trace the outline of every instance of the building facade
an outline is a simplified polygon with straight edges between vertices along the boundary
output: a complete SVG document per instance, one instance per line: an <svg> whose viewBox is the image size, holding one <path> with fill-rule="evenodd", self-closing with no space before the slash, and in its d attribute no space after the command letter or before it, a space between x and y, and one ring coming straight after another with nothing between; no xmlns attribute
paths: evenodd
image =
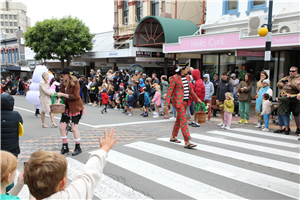
<svg viewBox="0 0 300 200"><path fill-rule="evenodd" d="M27 64L25 57L25 51L24 44L25 42L23 38L23 33L21 30L17 30L13 35L8 35L4 34L4 36L1 40L1 54L0 58L1 66L1 75L2 77L9 76L14 78L17 77L26 78L30 78L31 71Z"/></svg>
<svg viewBox="0 0 300 200"><path fill-rule="evenodd" d="M119 49L122 48L128 48L128 43L133 37L135 29L138 24L144 17L148 16L152 16L169 18L176 19L187 20L191 21L197 25L200 25L204 23L205 1L188 1L184 0L180 1L168 0L159 0L147 1L143 0L139 1L131 0L124 1L114 1L114 32L115 48ZM127 43L126 40L130 40Z"/></svg>
<svg viewBox="0 0 300 200"><path fill-rule="evenodd" d="M31 25L31 21L29 17L27 15L27 6L20 2L13 2L9 1L5 0L7 1L0 2L1 18L0 18L2 34L6 32L6 35L14 35L17 30L19 30L19 26L21 31L26 32L27 28L27 27Z"/></svg>
<svg viewBox="0 0 300 200"><path fill-rule="evenodd" d="M114 23L112 36L113 40L111 49L100 50L93 49L91 52L85 53L74 59L73 60L75 65L90 64L85 67L85 71L90 71L86 69L102 69L103 74L109 68L114 70L128 68L134 64L142 66L147 74L156 73L159 75L166 74L170 75L174 73L174 67L178 62L190 60L196 63L200 63L200 55L192 54L178 54L174 58L174 54L166 54L162 53L162 48L164 43L178 42L178 36L192 35L198 30L199 26L204 23L205 1L176 1L168 0L140 1L129 0L125 1L114 1ZM80 70L79 65L72 68ZM106 35L104 33L98 35Z"/></svg>
<svg viewBox="0 0 300 200"><path fill-rule="evenodd" d="M179 37L179 42L171 44L164 44L163 53L184 54L201 54L203 59L200 66L202 73L208 73L212 78L214 73L223 73L223 72L240 74L239 78L242 80L246 71L251 74L254 82L259 81L260 72L264 70L264 55L266 38L258 36L258 30L263 24L267 24L268 18L269 0L258 1L254 0L246 0L232 1L225 0L221 1L207 1L207 8L206 23L202 25L196 34L188 36ZM289 75L288 71L291 66L295 66L299 67L300 63L300 29L299 25L300 13L299 1L290 1L274 0L273 4L271 56L270 71L270 76L271 86L274 90L274 98L279 92L276 88L276 83L283 77ZM253 93L253 97L256 89L256 84L254 84Z"/></svg>

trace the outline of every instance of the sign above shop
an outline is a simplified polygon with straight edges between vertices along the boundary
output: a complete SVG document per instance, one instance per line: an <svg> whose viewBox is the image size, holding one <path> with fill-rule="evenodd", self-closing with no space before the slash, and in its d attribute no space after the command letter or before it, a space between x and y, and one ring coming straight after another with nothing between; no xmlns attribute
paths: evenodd
<svg viewBox="0 0 300 200"><path fill-rule="evenodd" d="M159 58L147 57L149 58L145 57L137 57L136 60L138 62L163 62L164 60L164 58Z"/></svg>
<svg viewBox="0 0 300 200"><path fill-rule="evenodd" d="M87 62L72 62L71 61L70 66L89 66L89 63Z"/></svg>
<svg viewBox="0 0 300 200"><path fill-rule="evenodd" d="M165 54L161 52L157 52L143 51L136 51L136 57L155 57L153 58L161 57L165 57Z"/></svg>
<svg viewBox="0 0 300 200"><path fill-rule="evenodd" d="M109 58L108 61L108 63L134 63L134 59L133 58L123 59L120 58L120 59Z"/></svg>
<svg viewBox="0 0 300 200"><path fill-rule="evenodd" d="M118 52L114 51L115 52L109 52L109 54L108 55L112 57L114 56L118 56Z"/></svg>
<svg viewBox="0 0 300 200"><path fill-rule="evenodd" d="M149 51L136 51L136 57L151 57L151 52Z"/></svg>
<svg viewBox="0 0 300 200"><path fill-rule="evenodd" d="M235 55L239 56L254 57L264 57L264 53L266 52L262 51L253 51L241 50L237 50L237 54Z"/></svg>
<svg viewBox="0 0 300 200"><path fill-rule="evenodd" d="M212 51L227 50L238 49L257 48L261 48L265 47L265 43L266 39L261 37L254 38L252 37L245 39L240 39L240 33L225 33L227 34L214 35L210 35L190 36L180 37L178 43L168 44L163 44L163 52L166 53L188 52L207 51ZM294 45L299 46L300 36L295 34L291 35L275 34L272 37L272 47L279 46L284 46L282 45L289 46Z"/></svg>
<svg viewBox="0 0 300 200"><path fill-rule="evenodd" d="M6 72L6 68L2 68L1 66L1 72Z"/></svg>

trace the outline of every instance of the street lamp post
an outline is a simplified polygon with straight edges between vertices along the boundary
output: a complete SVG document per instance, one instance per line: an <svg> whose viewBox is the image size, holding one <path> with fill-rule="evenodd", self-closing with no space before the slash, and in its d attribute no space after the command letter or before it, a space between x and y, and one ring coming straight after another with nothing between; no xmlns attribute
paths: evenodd
<svg viewBox="0 0 300 200"><path fill-rule="evenodd" d="M266 39L265 53L264 64L264 69L270 78L270 70L271 52L271 48L272 30L272 16L273 4L273 0L269 0L268 20L267 29L268 27L268 33Z"/></svg>

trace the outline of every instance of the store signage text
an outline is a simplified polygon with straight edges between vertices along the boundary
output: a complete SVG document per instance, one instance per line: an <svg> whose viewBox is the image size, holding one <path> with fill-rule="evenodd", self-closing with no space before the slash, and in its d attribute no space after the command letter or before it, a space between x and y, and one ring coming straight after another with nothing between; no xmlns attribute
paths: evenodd
<svg viewBox="0 0 300 200"><path fill-rule="evenodd" d="M134 59L115 59L109 58L108 61L108 63L134 63Z"/></svg>
<svg viewBox="0 0 300 200"><path fill-rule="evenodd" d="M118 56L118 52L111 52L110 51L109 56Z"/></svg>
<svg viewBox="0 0 300 200"><path fill-rule="evenodd" d="M161 52L157 52L141 51L137 51L136 53L136 57L155 57L153 58L165 57L165 54Z"/></svg>
<svg viewBox="0 0 300 200"><path fill-rule="evenodd" d="M88 57L95 57L95 53L90 53L92 54L88 54Z"/></svg>
<svg viewBox="0 0 300 200"><path fill-rule="evenodd" d="M242 56L257 57L264 57L265 53L264 51L251 51L241 50L237 50L237 56Z"/></svg>
<svg viewBox="0 0 300 200"><path fill-rule="evenodd" d="M210 38L209 40L205 39L207 40L201 40L197 41L195 40L191 42L191 47L205 47L207 44L212 47L218 47L224 45L225 45L223 36L222 38L215 40L217 39Z"/></svg>
<svg viewBox="0 0 300 200"><path fill-rule="evenodd" d="M141 57L136 57L136 61L139 62L137 61L144 62L163 62L164 60L164 58L153 58L149 57L151 58Z"/></svg>
<svg viewBox="0 0 300 200"><path fill-rule="evenodd" d="M160 66L164 66L165 64L165 62L156 62L156 65ZM173 61L168 61L168 65L173 66ZM176 59L176 64L178 64L178 62Z"/></svg>
<svg viewBox="0 0 300 200"><path fill-rule="evenodd" d="M179 43L175 44L164 44L164 53L186 52L193 51L199 51L225 49L239 49L251 47L264 47L266 39L265 37L249 38L241 38L239 33L226 33L226 34L210 36L205 36L205 35L181 38L179 38ZM272 46L280 45L280 46L284 45L288 46L293 45L299 45L300 39L299 35L283 35L277 34L272 37Z"/></svg>

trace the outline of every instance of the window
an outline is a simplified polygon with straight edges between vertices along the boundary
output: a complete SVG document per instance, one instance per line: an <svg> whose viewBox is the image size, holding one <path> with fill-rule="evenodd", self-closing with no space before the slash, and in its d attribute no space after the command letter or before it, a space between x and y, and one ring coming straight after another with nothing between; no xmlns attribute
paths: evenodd
<svg viewBox="0 0 300 200"><path fill-rule="evenodd" d="M8 26L8 22L5 22L5 26Z"/></svg>
<svg viewBox="0 0 300 200"><path fill-rule="evenodd" d="M124 16L123 14L124 18L124 24L127 25L128 23L128 18L129 10L128 1L129 0L123 2L123 8Z"/></svg>
<svg viewBox="0 0 300 200"><path fill-rule="evenodd" d="M3 19L3 14L1 14L1 19Z"/></svg>
<svg viewBox="0 0 300 200"><path fill-rule="evenodd" d="M9 29L6 29L6 33L9 33Z"/></svg>
<svg viewBox="0 0 300 200"><path fill-rule="evenodd" d="M10 33L14 33L13 29L10 29Z"/></svg>
<svg viewBox="0 0 300 200"><path fill-rule="evenodd" d="M10 26L13 26L13 22L10 22Z"/></svg>
<svg viewBox="0 0 300 200"><path fill-rule="evenodd" d="M225 15L229 14L230 15L236 15L238 18L240 14L241 13L237 10L239 10L239 1L237 0L223 0L223 5L222 14Z"/></svg>
<svg viewBox="0 0 300 200"><path fill-rule="evenodd" d="M12 15L9 15L9 19L12 19Z"/></svg>
<svg viewBox="0 0 300 200"><path fill-rule="evenodd" d="M17 20L17 16L15 15L14 14L14 19Z"/></svg>
<svg viewBox="0 0 300 200"><path fill-rule="evenodd" d="M14 26L17 26L17 22L14 22Z"/></svg>
<svg viewBox="0 0 300 200"><path fill-rule="evenodd" d="M137 4L137 21L139 22L143 17L143 1L142 0L138 0L136 6Z"/></svg>
<svg viewBox="0 0 300 200"><path fill-rule="evenodd" d="M151 0L152 6L152 15L155 16L159 16L159 0L153 0L152 2Z"/></svg>
<svg viewBox="0 0 300 200"><path fill-rule="evenodd" d="M1 22L1 26L4 26L4 22Z"/></svg>
<svg viewBox="0 0 300 200"><path fill-rule="evenodd" d="M256 1L254 0L253 6L254 5L255 6L265 4L265 1Z"/></svg>
<svg viewBox="0 0 300 200"><path fill-rule="evenodd" d="M9 16L5 15L5 19L8 19L8 17Z"/></svg>
<svg viewBox="0 0 300 200"><path fill-rule="evenodd" d="M267 14L268 10L267 4L266 0L249 0L248 3L248 11L247 9L246 13L249 17L250 13L250 12L254 11L263 10L265 14L266 12Z"/></svg>

